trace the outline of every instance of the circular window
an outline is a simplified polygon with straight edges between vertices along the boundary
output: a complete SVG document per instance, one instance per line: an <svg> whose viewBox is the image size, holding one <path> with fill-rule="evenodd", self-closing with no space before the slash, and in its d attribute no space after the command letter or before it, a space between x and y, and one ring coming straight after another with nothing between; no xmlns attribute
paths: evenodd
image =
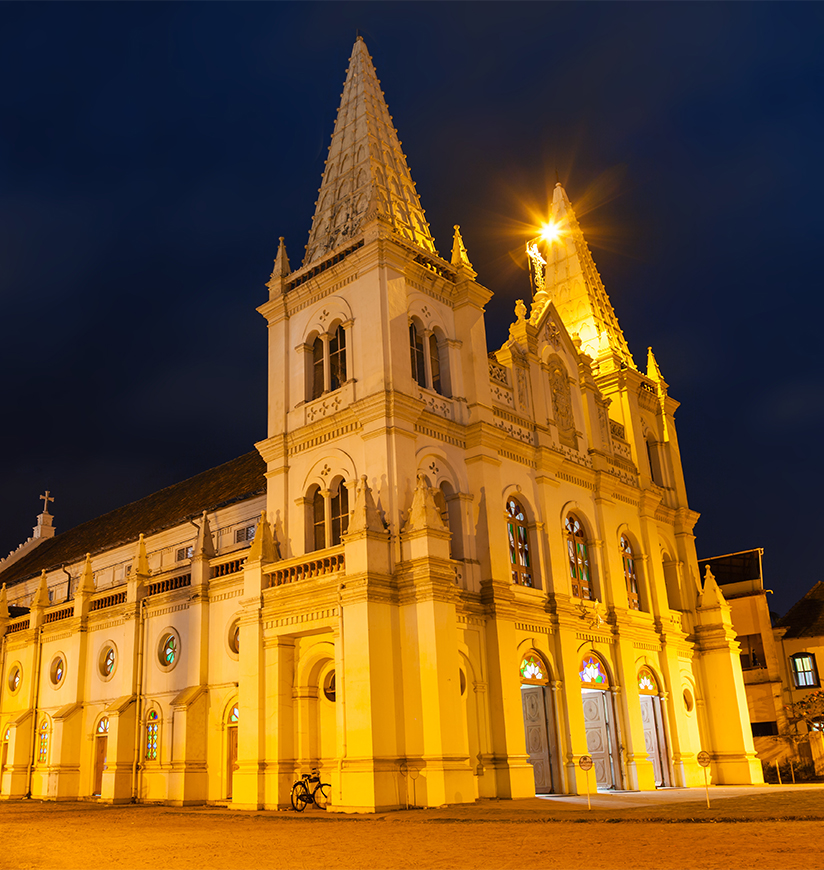
<svg viewBox="0 0 824 870"><path fill-rule="evenodd" d="M103 645L101 650L98 663L99 673L100 677L105 681L110 680L116 670L117 662L117 652L113 643L108 642Z"/></svg>
<svg viewBox="0 0 824 870"><path fill-rule="evenodd" d="M51 684L55 687L59 687L62 683L65 676L65 658L62 653L58 653L52 660L49 672Z"/></svg>
<svg viewBox="0 0 824 870"><path fill-rule="evenodd" d="M466 678L465 674L463 670L459 668L459 675L460 693L463 697L466 691Z"/></svg>
<svg viewBox="0 0 824 870"><path fill-rule="evenodd" d="M14 664L9 673L8 682L9 688L12 693L16 693L20 686L22 679L22 670L19 664Z"/></svg>
<svg viewBox="0 0 824 870"><path fill-rule="evenodd" d="M161 632L157 649L158 661L161 670L168 671L172 670L177 664L179 660L181 652L181 643L179 634L174 628L170 627Z"/></svg>
<svg viewBox="0 0 824 870"><path fill-rule="evenodd" d="M236 655L239 654L240 629L239 622L235 621L230 627L228 641L230 650Z"/></svg>
<svg viewBox="0 0 824 870"><path fill-rule="evenodd" d="M327 700L334 702L336 699L336 680L335 671L331 670L326 676L324 680L323 689L324 695Z"/></svg>
<svg viewBox="0 0 824 870"><path fill-rule="evenodd" d="M688 688L685 688L683 692L683 700L685 708L687 712L692 712L694 705L694 700L692 694Z"/></svg>

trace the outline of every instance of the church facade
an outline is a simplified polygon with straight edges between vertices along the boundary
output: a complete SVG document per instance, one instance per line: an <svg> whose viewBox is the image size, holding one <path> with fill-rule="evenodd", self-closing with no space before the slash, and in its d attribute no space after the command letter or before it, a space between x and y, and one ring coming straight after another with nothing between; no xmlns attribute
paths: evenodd
<svg viewBox="0 0 824 870"><path fill-rule="evenodd" d="M354 45L303 264L292 270L282 239L261 312L269 329L269 433L254 452L63 534L54 535L47 503L32 539L0 564L2 797L228 803L237 808L286 807L295 777L316 767L332 786L330 810L359 812L551 793L582 793L586 787L637 790L703 784L698 752L709 752L714 783L760 783L762 770L753 748L738 649L726 602L712 577L700 581L692 531L698 516L688 505L674 419L677 406L650 350L645 372L633 360L564 188L556 186L547 231L527 247L535 290L530 306L518 301L505 345L490 353L483 317L492 292L479 283L457 226L448 260L438 254L365 44Z"/></svg>

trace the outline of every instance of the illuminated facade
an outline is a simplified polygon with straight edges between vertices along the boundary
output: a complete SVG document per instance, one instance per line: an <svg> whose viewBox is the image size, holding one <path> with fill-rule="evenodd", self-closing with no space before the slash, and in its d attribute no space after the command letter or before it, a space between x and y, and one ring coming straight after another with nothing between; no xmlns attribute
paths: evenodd
<svg viewBox="0 0 824 870"><path fill-rule="evenodd" d="M637 370L563 187L556 186L550 219L556 238L536 241L533 271L539 281L530 309L519 300L506 344L490 354L483 316L492 291L479 284L457 227L449 260L439 257L365 45L359 38L354 47L303 265L291 270L282 239L262 313L269 335L269 436L248 456L28 549L0 565L10 603L32 608L5 620L0 723L5 739L1 794L67 798L99 794L103 800L230 801L235 808L286 807L295 775L317 765L332 786L332 810L359 811L584 790L580 756L591 755L599 788L636 789L703 783L695 755L708 749L715 783L759 782L735 640L724 598L712 580L700 588L692 531L698 516L687 504L673 414L677 407L650 351L646 372Z"/></svg>

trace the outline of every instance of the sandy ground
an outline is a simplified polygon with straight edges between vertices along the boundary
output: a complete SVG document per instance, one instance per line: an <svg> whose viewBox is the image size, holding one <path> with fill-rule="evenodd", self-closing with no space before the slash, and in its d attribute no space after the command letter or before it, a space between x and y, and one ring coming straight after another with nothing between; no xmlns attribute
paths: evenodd
<svg viewBox="0 0 824 870"><path fill-rule="evenodd" d="M782 868L824 868L824 790L799 787L795 789L711 791L712 807L707 811L703 791L685 790L649 795L595 796L592 810L587 810L585 797L481 802L474 805L363 816L341 816L311 811L301 815L288 812L237 813L223 808L113 807L90 803L7 802L0 804L0 868L153 868L234 868L566 868Z"/></svg>

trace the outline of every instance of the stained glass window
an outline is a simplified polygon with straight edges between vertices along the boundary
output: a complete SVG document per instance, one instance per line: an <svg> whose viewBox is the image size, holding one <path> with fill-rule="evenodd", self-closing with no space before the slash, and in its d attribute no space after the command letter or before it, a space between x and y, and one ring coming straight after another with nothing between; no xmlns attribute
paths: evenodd
<svg viewBox="0 0 824 870"><path fill-rule="evenodd" d="M99 722L97 728L97 734L101 734L103 735L108 734L109 728L109 721L107 717L103 717Z"/></svg>
<svg viewBox="0 0 824 870"><path fill-rule="evenodd" d="M239 654L239 646L240 630L239 623L235 622L230 629L229 638L229 642L230 648L235 654Z"/></svg>
<svg viewBox="0 0 824 870"><path fill-rule="evenodd" d="M55 661L54 674L54 680L55 684L59 684L62 680L64 672L64 665L62 657L60 657Z"/></svg>
<svg viewBox="0 0 824 870"><path fill-rule="evenodd" d="M629 539L623 534L620 539L624 573L629 606L631 609L640 610L640 603L639 599L637 578L635 568L634 557Z"/></svg>
<svg viewBox="0 0 824 870"><path fill-rule="evenodd" d="M533 577L531 569L531 556L527 520L523 506L514 498L510 497L506 503L507 527L509 542L512 582L519 585L534 586Z"/></svg>
<svg viewBox="0 0 824 870"><path fill-rule="evenodd" d="M5 734L5 738L4 736L5 741L8 741L10 738L10 728L7 728Z"/></svg>
<svg viewBox="0 0 824 870"><path fill-rule="evenodd" d="M568 550L568 555L572 585L572 592L574 596L584 599L592 599L591 581L586 538L582 524L574 515L570 514L566 519L565 526Z"/></svg>
<svg viewBox="0 0 824 870"><path fill-rule="evenodd" d="M579 674L583 686L587 687L603 689L608 687L608 679L602 663L599 658L591 654L586 656L582 659Z"/></svg>
<svg viewBox="0 0 824 870"><path fill-rule="evenodd" d="M105 652L103 661L102 670L104 676L109 676L113 673L115 665L116 657L115 651L113 647L108 647Z"/></svg>
<svg viewBox="0 0 824 870"><path fill-rule="evenodd" d="M147 716L146 760L156 760L158 751L158 742L159 716L156 710L151 710Z"/></svg>
<svg viewBox="0 0 824 870"><path fill-rule="evenodd" d="M49 732L48 723L44 720L40 727L38 739L38 762L41 764L45 764L47 759L48 750Z"/></svg>
<svg viewBox="0 0 824 870"><path fill-rule="evenodd" d="M162 646L161 659L162 663L167 666L174 664L177 654L177 640L175 636L169 633L165 638Z"/></svg>
<svg viewBox="0 0 824 870"><path fill-rule="evenodd" d="M228 721L229 721L229 724L237 724L239 720L239 709L238 705L234 705L231 710Z"/></svg>
<svg viewBox="0 0 824 870"><path fill-rule="evenodd" d="M650 668L643 666L638 672L638 689L641 694L654 695L659 695L657 681Z"/></svg>
<svg viewBox="0 0 824 870"><path fill-rule="evenodd" d="M533 653L528 653L522 660L520 668L520 672L522 680L535 683L545 683L547 679L546 669L542 661L539 656Z"/></svg>
<svg viewBox="0 0 824 870"><path fill-rule="evenodd" d="M9 686L12 692L16 692L19 687L21 680L21 671L19 667L15 667L12 671L9 676Z"/></svg>

